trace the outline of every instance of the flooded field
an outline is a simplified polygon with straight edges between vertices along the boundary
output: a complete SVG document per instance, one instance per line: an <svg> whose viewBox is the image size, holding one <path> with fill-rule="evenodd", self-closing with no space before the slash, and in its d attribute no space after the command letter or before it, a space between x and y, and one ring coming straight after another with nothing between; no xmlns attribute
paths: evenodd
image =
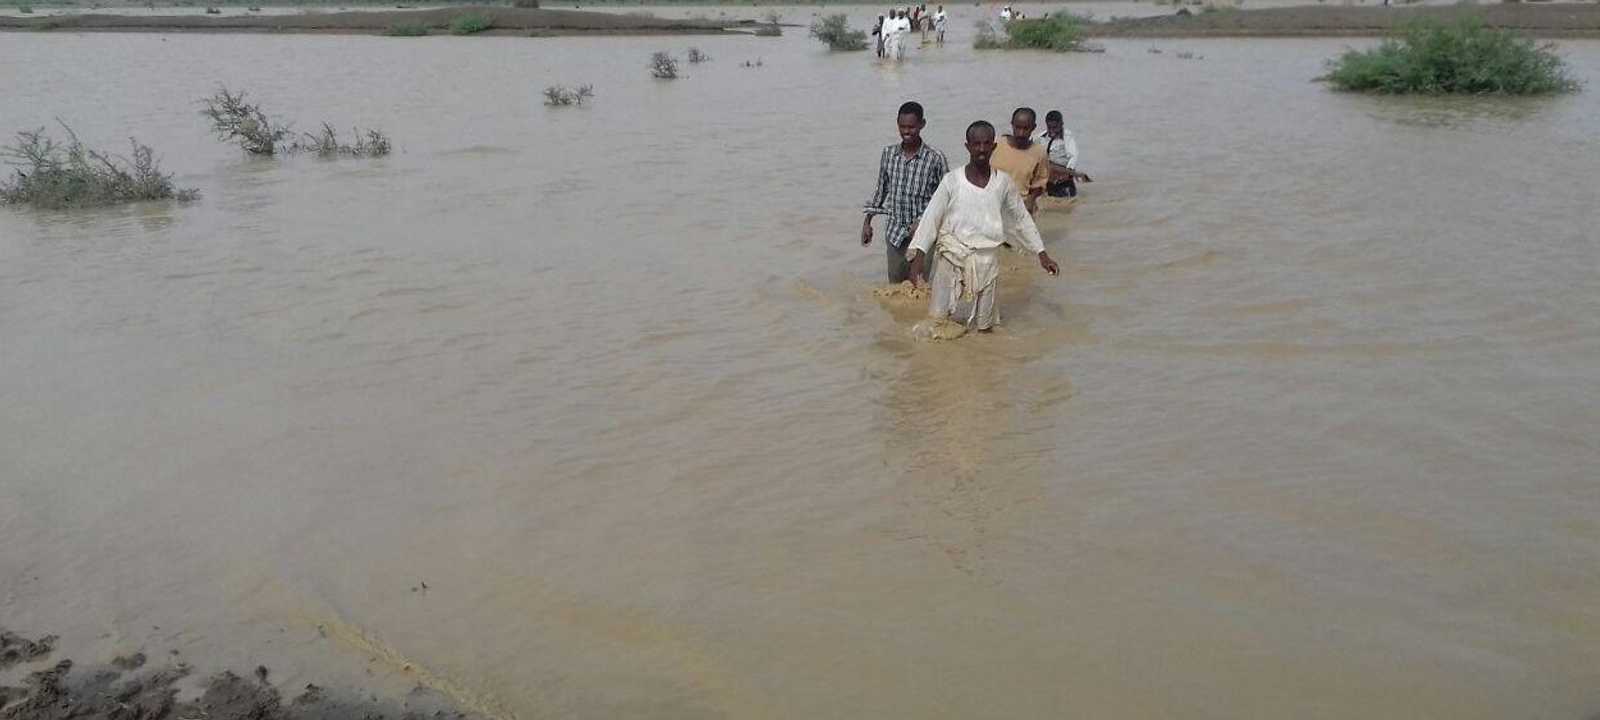
<svg viewBox="0 0 1600 720"><path fill-rule="evenodd" d="M265 662L282 685L351 683L394 694L421 683L495 717L1593 718L1600 710L1600 209L1600 41L1561 43L1586 92L1547 100L1382 99L1334 94L1309 80L1351 40L1107 41L1104 55L975 54L963 19L945 49L920 49L900 68L824 51L797 29L780 38L430 38L12 33L0 40L0 132L67 121L93 146L146 141L202 200L62 214L0 207L0 625L60 636L63 653L93 659L138 649L243 670ZM929 107L928 141L959 159L961 128L1023 104L1064 110L1095 181L1075 209L1040 221L1060 279L1023 264L1002 278L1002 331L934 345L909 338L920 309L874 297L884 257L854 239L880 147L894 140L893 108L913 97ZM195 103L224 82L289 119L381 127L397 144L383 160L253 160L209 138ZM696 45L715 58L672 83L648 78L649 52ZM548 84L595 84L592 106L548 110L539 92Z"/></svg>

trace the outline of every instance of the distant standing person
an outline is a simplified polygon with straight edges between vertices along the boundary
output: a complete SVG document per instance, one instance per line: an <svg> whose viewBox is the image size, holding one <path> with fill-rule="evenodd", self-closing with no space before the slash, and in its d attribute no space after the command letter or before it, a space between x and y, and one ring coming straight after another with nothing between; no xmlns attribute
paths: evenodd
<svg viewBox="0 0 1600 720"><path fill-rule="evenodd" d="M903 10L894 10L883 26L882 33L884 40L884 57L897 61L903 59L904 52L903 41L905 32L908 27L902 27L907 21L902 19Z"/></svg>
<svg viewBox="0 0 1600 720"><path fill-rule="evenodd" d="M871 34L875 36L876 56L880 59L884 57L885 43L884 33L885 17L881 15L877 17L877 22L873 29Z"/></svg>
<svg viewBox="0 0 1600 720"><path fill-rule="evenodd" d="M1048 160L1045 147L1031 141L1036 125L1036 115L1034 109L1027 107L1018 107L1013 113L1011 119L1012 133L1005 135L997 145L989 162L995 168L1007 173L1023 196L1025 205L1030 213L1037 211L1037 198L1043 194L1049 179Z"/></svg>
<svg viewBox="0 0 1600 720"><path fill-rule="evenodd" d="M965 146L969 154L969 163L945 175L924 211L910 244L912 277L923 276L931 254L935 269L932 274L929 316L941 319L954 318L969 329L990 331L1000 318L995 304L999 267L999 247L1010 239L1036 256L1040 266L1053 277L1059 273L1058 265L1045 251L1038 229L1023 205L1021 196L1007 174L993 170L990 159L996 148L994 127L981 120L968 127Z"/></svg>
<svg viewBox="0 0 1600 720"><path fill-rule="evenodd" d="M864 208L864 217L860 238L863 246L870 244L874 235L871 222L874 216L886 216L883 238L887 256L887 278L890 283L899 283L909 279L909 264L905 251L906 245L942 178L948 171L948 162L942 153L923 141L920 134L926 123L922 106L914 101L900 105L897 115L897 127L901 142L885 147L881 152L876 189Z"/></svg>
<svg viewBox="0 0 1600 720"><path fill-rule="evenodd" d="M936 44L940 45L944 44L947 21L947 15L942 5L939 5L937 12L934 17L936 36Z"/></svg>
<svg viewBox="0 0 1600 720"><path fill-rule="evenodd" d="M1091 178L1077 169L1079 150L1073 134L1064 127L1062 113L1058 110L1052 110L1046 113L1046 133L1034 144L1043 144L1046 149L1050 176L1046 188L1046 194L1052 197L1074 197L1078 194L1076 179L1081 178L1086 182L1093 182Z"/></svg>

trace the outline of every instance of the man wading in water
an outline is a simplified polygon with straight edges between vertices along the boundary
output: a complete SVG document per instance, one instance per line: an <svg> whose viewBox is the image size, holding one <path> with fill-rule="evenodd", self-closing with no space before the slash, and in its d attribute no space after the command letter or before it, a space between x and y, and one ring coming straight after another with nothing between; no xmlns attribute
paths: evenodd
<svg viewBox="0 0 1600 720"><path fill-rule="evenodd" d="M860 236L863 247L873 240L872 218L878 215L887 216L884 233L887 256L887 275L889 283L899 283L908 279L910 270L904 249L930 199L949 169L946 157L939 151L922 141L920 134L926 123L922 106L915 102L907 102L900 106L897 116L897 124L901 142L884 148L881 153L876 190L864 208L865 215Z"/></svg>
<svg viewBox="0 0 1600 720"><path fill-rule="evenodd" d="M1023 196L1028 212L1033 213L1037 211L1036 199L1044 193L1050 176L1048 159L1045 146L1035 143L1031 139L1036 126L1036 114L1032 108L1020 107L1013 112L1011 120L1012 134L1006 135L994 150L992 161L993 166L1009 175Z"/></svg>
<svg viewBox="0 0 1600 720"><path fill-rule="evenodd" d="M952 318L969 329L988 331L1000 320L995 300L999 270L999 246L1009 238L1035 255L1041 267L1054 277L1060 268L1042 247L1042 240L1015 184L1006 173L996 172L989 161L996 148L994 127L980 120L967 128L965 146L969 153L969 164L945 175L921 218L909 247L912 277L924 276L928 253L933 253L936 270L933 275L929 315L940 320Z"/></svg>

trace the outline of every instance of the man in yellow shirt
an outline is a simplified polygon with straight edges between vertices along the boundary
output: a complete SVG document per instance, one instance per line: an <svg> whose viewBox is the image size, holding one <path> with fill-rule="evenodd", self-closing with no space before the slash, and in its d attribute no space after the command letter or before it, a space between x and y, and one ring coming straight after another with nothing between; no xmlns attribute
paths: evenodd
<svg viewBox="0 0 1600 720"><path fill-rule="evenodd" d="M1036 125L1036 115L1034 109L1027 107L1019 107L1012 113L1011 124L1012 133L1004 136L996 145L990 160L991 167L1006 172L1023 196L1024 204L1030 213L1037 212L1037 198L1044 194L1050 175L1046 146L1031 141Z"/></svg>

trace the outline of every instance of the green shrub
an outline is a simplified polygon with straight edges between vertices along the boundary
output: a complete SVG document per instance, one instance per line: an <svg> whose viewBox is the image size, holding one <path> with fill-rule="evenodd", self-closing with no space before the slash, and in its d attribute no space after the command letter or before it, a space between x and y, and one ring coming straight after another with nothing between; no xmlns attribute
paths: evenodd
<svg viewBox="0 0 1600 720"><path fill-rule="evenodd" d="M454 17L450 23L449 30L453 35L469 35L485 31L493 27L493 22L488 16L478 13L469 13Z"/></svg>
<svg viewBox="0 0 1600 720"><path fill-rule="evenodd" d="M18 7L19 13L24 14L33 14L34 10L32 6L27 4L19 4Z"/></svg>
<svg viewBox="0 0 1600 720"><path fill-rule="evenodd" d="M1064 12L1043 18L1011 20L1003 26L1006 37L1002 39L987 22L980 21L980 27L973 46L978 49L1041 49L1061 52L1081 50L1084 37L1083 20Z"/></svg>
<svg viewBox="0 0 1600 720"><path fill-rule="evenodd" d="M417 37L429 35L429 30L427 26L421 23L409 22L392 24L384 33L386 36L397 37Z"/></svg>
<svg viewBox="0 0 1600 720"><path fill-rule="evenodd" d="M691 64L698 64L711 60L711 56L696 47L692 47L687 50L686 57L687 61Z"/></svg>
<svg viewBox="0 0 1600 720"><path fill-rule="evenodd" d="M11 180L0 182L0 202L26 204L47 208L81 207L163 199L192 200L198 197L198 190L175 188L171 175L161 171L151 149L130 138L131 158L120 158L84 147L70 127L60 123L69 138L65 144L58 144L42 129L19 132L17 144L0 148L0 158L17 167Z"/></svg>
<svg viewBox="0 0 1600 720"><path fill-rule="evenodd" d="M867 46L867 37L865 31L848 29L846 14L835 14L813 21L809 29L809 34L828 45L829 49L835 51L854 51L865 50Z"/></svg>
<svg viewBox="0 0 1600 720"><path fill-rule="evenodd" d="M1418 22L1407 26L1399 37L1387 39L1369 51L1347 50L1341 57L1329 61L1329 73L1322 78L1338 89L1386 94L1539 94L1569 92L1578 89L1578 82L1567 73L1566 66L1550 45L1541 46L1510 31L1485 27L1480 19L1470 18L1448 27L1434 22Z"/></svg>

